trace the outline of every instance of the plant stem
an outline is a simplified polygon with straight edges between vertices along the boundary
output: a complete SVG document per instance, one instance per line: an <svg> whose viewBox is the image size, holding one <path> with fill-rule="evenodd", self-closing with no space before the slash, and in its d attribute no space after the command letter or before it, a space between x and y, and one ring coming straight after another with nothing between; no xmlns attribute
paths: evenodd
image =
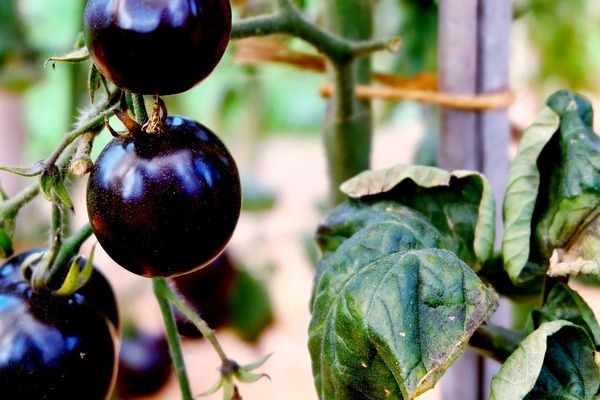
<svg viewBox="0 0 600 400"><path fill-rule="evenodd" d="M170 304L171 296L171 291L165 279L161 278L152 279L154 293L159 305L163 318L168 342L171 356L174 364L176 374L178 378L182 396L182 400L191 400L193 398L182 352L180 339L175 320Z"/></svg>
<svg viewBox="0 0 600 400"><path fill-rule="evenodd" d="M48 286L53 288L63 275L61 272L65 271L68 266L70 260L77 255L83 243L92 235L93 231L90 224L88 222L73 234L63 240L60 246L60 248L53 261L48 274Z"/></svg>
<svg viewBox="0 0 600 400"><path fill-rule="evenodd" d="M51 202L51 223L50 228L52 240L55 240L56 237L60 239L63 229L63 215L62 211L60 207L56 202Z"/></svg>
<svg viewBox="0 0 600 400"><path fill-rule="evenodd" d="M4 201L0 205L0 217L8 217L16 215L20 209L26 204L33 200L39 194L40 190L40 186L37 182L29 186L24 189L15 196Z"/></svg>
<svg viewBox="0 0 600 400"><path fill-rule="evenodd" d="M134 110L133 111L137 121L142 126L148 120L148 116L144 99L144 96L139 94L133 94L132 97Z"/></svg>
<svg viewBox="0 0 600 400"><path fill-rule="evenodd" d="M332 59L330 64L335 90L324 133L324 140L329 169L330 193L330 203L336 204L344 200L344 196L339 190L339 185L356 174L369 168L370 164L371 133L372 129L371 106L369 100L360 100L355 96L354 89L356 84L365 84L369 83L371 73L370 62L368 58L356 59ZM372 32L372 6L370 0L356 0L352 2L344 2L337 0L327 0L326 5L328 26L332 32L355 41L364 40L370 40Z"/></svg>
<svg viewBox="0 0 600 400"><path fill-rule="evenodd" d="M482 324L475 332L469 341L469 345L482 354L495 360L502 363L515 351L523 339L522 334L506 328L491 324Z"/></svg>
<svg viewBox="0 0 600 400"><path fill-rule="evenodd" d="M275 13L243 19L233 24L231 32L231 39L241 39L249 37L265 36L275 34L285 34L297 37L314 46L317 50L331 59L340 61L364 56L373 52L386 49L391 50L396 41L387 39L367 40L363 37L341 36L331 33L308 21L292 3L287 0L279 0L279 9ZM365 15L364 20L372 14ZM358 4L365 0L357 0ZM369 28L371 24L369 20L368 24ZM354 2L349 2L354 6Z"/></svg>
<svg viewBox="0 0 600 400"><path fill-rule="evenodd" d="M290 0L278 0L278 11L272 14L245 19L234 24L231 35L233 39L255 36L264 36L277 33L285 33L302 39L311 44L329 59L332 78L335 84L334 94L324 133L324 139L329 169L330 191L330 203L335 204L344 200L344 196L339 190L339 185L351 177L369 168L370 158L372 122L370 101L366 99L360 100L354 95L354 89L357 84L369 84L371 71L369 58L364 56L381 49L392 49L398 42L393 40L372 40L372 5L370 0L356 0L350 1L326 0L328 30L323 29L306 20Z"/></svg>
<svg viewBox="0 0 600 400"><path fill-rule="evenodd" d="M93 130L104 123L105 117L112 112L108 109L118 101L121 92L117 90L95 111L93 113L94 117L81 124L77 124L77 127L65 135L57 146L45 161L45 165L48 166L55 164L58 159L67 147L80 136L86 132Z"/></svg>
<svg viewBox="0 0 600 400"><path fill-rule="evenodd" d="M205 339L209 341L219 356L224 365L230 361L217 339L214 331L209 327L207 323L194 312L191 307L186 304L177 294L168 287L166 288L169 291L164 293L164 294L172 304L182 312L186 318L188 318L199 330L201 332Z"/></svg>

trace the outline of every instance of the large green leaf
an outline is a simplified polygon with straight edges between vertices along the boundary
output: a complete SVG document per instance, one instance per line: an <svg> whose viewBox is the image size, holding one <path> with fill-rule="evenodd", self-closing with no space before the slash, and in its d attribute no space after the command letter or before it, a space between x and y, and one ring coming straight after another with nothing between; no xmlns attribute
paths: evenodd
<svg viewBox="0 0 600 400"><path fill-rule="evenodd" d="M600 249L598 241L600 226L597 220L600 203L600 139L592 130L592 110L589 102L582 97L567 91L559 91L548 98L548 106L538 117L536 121L526 132L509 175L509 185L504 201L505 234L503 240L503 254L508 272L513 282L522 282L529 277L544 274L550 266L550 275L565 275L571 273L598 273L600 269Z"/></svg>
<svg viewBox="0 0 600 400"><path fill-rule="evenodd" d="M389 168L373 171L365 171L341 185L341 190L350 197L372 202L387 199L403 204L423 214L439 230L442 235L453 247L449 249L453 251L464 261L476 270L492 255L495 229L494 210L495 206L493 194L484 176L478 173L469 171L460 171L448 172L434 167L407 165L400 165Z"/></svg>
<svg viewBox="0 0 600 400"><path fill-rule="evenodd" d="M541 309L532 311L530 320L528 325L531 331L538 328L541 324L555 320L565 320L573 323L583 328L593 340L595 344L600 344L600 327L592 310L581 296L567 285L562 283L557 283L550 291Z"/></svg>
<svg viewBox="0 0 600 400"><path fill-rule="evenodd" d="M420 242L419 247L447 248L451 246L434 226L422 214L394 201L386 200L375 202L370 202L351 199L343 203L333 210L319 225L316 237L324 258L337 249L342 243L367 226L379 224L383 222L396 223L411 231L411 237L418 238ZM403 237L405 241L408 236Z"/></svg>
<svg viewBox="0 0 600 400"><path fill-rule="evenodd" d="M423 229L411 230L410 220L402 221L392 218L375 224L368 224L342 243L319 264L315 281L311 306L312 318L309 331L309 345L316 388L321 399L411 399L434 386L446 369L464 350L471 335L492 311L496 303L495 293L484 285L472 270L453 253L446 250L426 248L433 239L420 236Z"/></svg>
<svg viewBox="0 0 600 400"><path fill-rule="evenodd" d="M567 321L559 320L543 324L528 336L502 366L498 374L492 379L490 400L551 399L570 399L574 400L589 399L594 399L600 385L600 376L598 367L594 361L594 344L584 329Z"/></svg>

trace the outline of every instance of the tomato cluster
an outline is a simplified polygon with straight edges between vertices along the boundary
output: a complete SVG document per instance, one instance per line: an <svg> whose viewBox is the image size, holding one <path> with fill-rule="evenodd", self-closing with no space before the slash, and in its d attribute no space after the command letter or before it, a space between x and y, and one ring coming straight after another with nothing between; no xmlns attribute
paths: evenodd
<svg viewBox="0 0 600 400"><path fill-rule="evenodd" d="M111 258L131 272L147 277L169 277L191 272L206 265L219 256L231 238L240 214L241 192L238 170L232 156L218 137L199 122L180 116L168 116L159 96L180 93L192 88L210 74L221 58L228 43L231 26L230 0L88 0L83 17L83 37L95 67L109 81L123 90L127 96L149 94L156 96L156 105L149 121L132 122L128 134L119 135L106 146L94 164L88 181L87 194L88 215L95 236ZM116 301L109 282L95 269L66 293L40 285L29 275L46 277L56 259L55 247L50 251L33 249L7 260L0 268L0 399L108 399L113 391L117 375L120 328ZM119 391L124 395L141 392L137 366L128 363L129 341L125 341L121 366L131 379L119 382ZM73 267L90 272L91 265L78 257L66 265L58 265L66 283ZM154 371L154 389L168 377L169 363ZM165 344L160 342L161 358L168 358ZM118 115L131 115L127 109L114 111Z"/></svg>
<svg viewBox="0 0 600 400"><path fill-rule="evenodd" d="M90 175L87 191L88 214L95 235L103 248L118 264L132 272L147 277L168 277L190 272L208 264L221 253L230 239L239 217L241 202L239 174L235 162L224 145L214 133L198 122L179 116L153 115L154 121L151 131L142 126L130 127L129 135L113 139L100 154ZM197 84L211 72L222 56L228 42L231 25L231 8L228 0L163 0L150 2L145 0L89 0L84 11L84 37L93 61L100 72L117 86L134 93L159 95L179 93Z"/></svg>
<svg viewBox="0 0 600 400"><path fill-rule="evenodd" d="M48 293L37 293L22 276L21 267L30 256L44 251L35 249L19 254L6 261L0 268L0 340L1 346L0 369L0 397L7 400L14 399L106 399L111 393L116 375L119 323L116 301L110 285L100 272L94 269L88 282L75 294L68 296L54 296Z"/></svg>

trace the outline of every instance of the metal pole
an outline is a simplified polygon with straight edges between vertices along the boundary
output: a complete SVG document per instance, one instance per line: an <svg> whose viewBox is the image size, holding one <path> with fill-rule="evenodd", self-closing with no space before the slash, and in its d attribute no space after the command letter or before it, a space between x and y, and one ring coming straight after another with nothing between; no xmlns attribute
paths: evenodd
<svg viewBox="0 0 600 400"><path fill-rule="evenodd" d="M451 94L474 95L506 90L509 85L509 43L512 5L510 0L441 0L439 18L439 86L441 91ZM447 170L462 169L478 170L486 175L496 196L497 245L501 236L501 202L506 186L508 167L508 143L510 135L510 127L507 110L503 109L482 112L442 109L441 114L441 128L438 158L439 166ZM442 395L445 400L481 400L487 397L488 387L491 376L495 373L497 366L484 361L473 352L467 351L448 371L442 382ZM510 323L510 313L501 308L494 316L496 323Z"/></svg>

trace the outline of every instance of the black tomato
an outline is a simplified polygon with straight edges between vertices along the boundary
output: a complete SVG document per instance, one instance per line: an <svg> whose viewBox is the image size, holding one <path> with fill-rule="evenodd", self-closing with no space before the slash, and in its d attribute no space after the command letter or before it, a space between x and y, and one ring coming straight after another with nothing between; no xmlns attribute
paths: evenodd
<svg viewBox="0 0 600 400"><path fill-rule="evenodd" d="M190 272L206 265L221 253L231 238L239 217L241 204L241 188L237 167L229 152L217 136L207 128L195 121L177 116L170 116L165 120L162 133L153 134L141 133L124 138L113 139L101 152L89 177L87 191L88 216L97 240L110 257L121 266L136 274L148 277L167 277Z"/></svg>
<svg viewBox="0 0 600 400"><path fill-rule="evenodd" d="M231 9L229 0L89 0L84 11L83 24L84 38L93 62L103 75L118 86L133 93L166 95L185 92L209 75L220 60L228 44L231 27Z"/></svg>
<svg viewBox="0 0 600 400"><path fill-rule="evenodd" d="M237 272L232 262L229 252L226 250L206 267L188 274L171 278L176 290L205 322L214 330L224 327L229 321L231 311L229 296L233 281ZM176 309L174 309L178 330L182 336L190 338L198 338L202 336L194 324Z"/></svg>
<svg viewBox="0 0 600 400"><path fill-rule="evenodd" d="M136 332L133 336L123 337L119 355L119 364L116 387L119 398L132 398L152 394L158 391L167 383L172 371L172 364L167 341L164 335Z"/></svg>
<svg viewBox="0 0 600 400"><path fill-rule="evenodd" d="M83 399L108 399L115 384L118 346L117 342L118 318L116 303L111 287L101 273L95 270L87 284L75 294L64 297L56 297L49 294L36 293L21 276L21 265L28 256L42 250L31 250L8 259L0 268L0 398L5 400L18 399L55 399L59 400Z"/></svg>

